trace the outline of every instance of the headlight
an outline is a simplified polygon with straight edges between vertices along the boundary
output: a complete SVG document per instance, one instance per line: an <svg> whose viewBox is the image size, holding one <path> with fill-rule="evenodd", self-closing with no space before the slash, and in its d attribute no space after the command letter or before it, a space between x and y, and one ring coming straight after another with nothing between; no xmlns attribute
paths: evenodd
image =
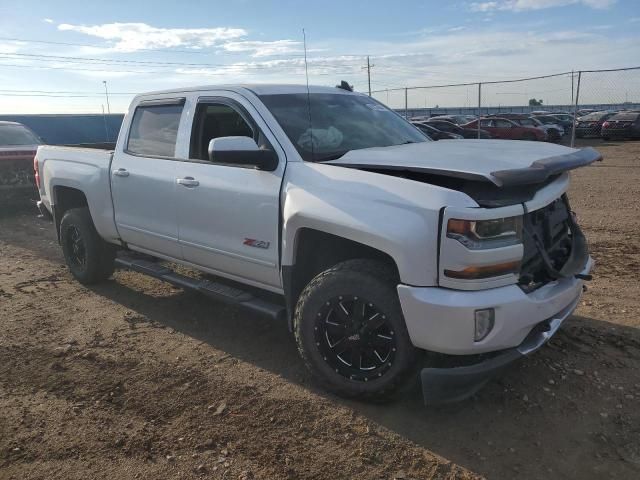
<svg viewBox="0 0 640 480"><path fill-rule="evenodd" d="M497 219L472 221L472 220L449 219L447 225L447 237L458 241L471 250L496 248L518 244L522 242L522 216L515 216Z"/></svg>

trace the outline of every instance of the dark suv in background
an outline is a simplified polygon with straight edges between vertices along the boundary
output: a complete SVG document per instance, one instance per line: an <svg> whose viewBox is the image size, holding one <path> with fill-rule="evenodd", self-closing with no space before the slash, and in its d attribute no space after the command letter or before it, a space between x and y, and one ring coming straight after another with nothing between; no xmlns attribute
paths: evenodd
<svg viewBox="0 0 640 480"><path fill-rule="evenodd" d="M603 124L607 120L616 114L618 112L608 111L601 111L599 112L593 112L578 118L576 122L575 133L577 138L590 137L600 137Z"/></svg>
<svg viewBox="0 0 640 480"><path fill-rule="evenodd" d="M611 117L603 123L601 131L601 137L605 140L609 140L612 138L624 139L622 138L635 139L640 138L640 112L636 111L629 111L627 112L619 112Z"/></svg>

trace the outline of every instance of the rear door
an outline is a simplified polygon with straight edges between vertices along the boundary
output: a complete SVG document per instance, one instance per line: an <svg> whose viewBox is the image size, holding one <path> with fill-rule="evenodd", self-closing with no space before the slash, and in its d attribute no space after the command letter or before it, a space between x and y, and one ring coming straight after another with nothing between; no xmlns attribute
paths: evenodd
<svg viewBox="0 0 640 480"><path fill-rule="evenodd" d="M223 276L277 291L281 288L279 269L279 196L285 165L284 152L260 115L250 102L241 95L230 92L210 92L205 96L189 99L189 108L193 113L191 145L188 154L188 160L179 163L174 182L181 181L177 186L177 202L179 225L179 237L184 260ZM208 159L208 147L210 140L228 136L249 136L262 148L274 149L280 158L279 165L275 171L265 171L233 165L216 164Z"/></svg>
<svg viewBox="0 0 640 480"><path fill-rule="evenodd" d="M176 199L176 163L175 155L178 133L184 106L184 98L172 98L138 103L136 107L128 132L122 132L126 137L123 143L119 143L112 164L112 193L116 225L121 239L134 249L178 259L182 254L178 241L178 231Z"/></svg>

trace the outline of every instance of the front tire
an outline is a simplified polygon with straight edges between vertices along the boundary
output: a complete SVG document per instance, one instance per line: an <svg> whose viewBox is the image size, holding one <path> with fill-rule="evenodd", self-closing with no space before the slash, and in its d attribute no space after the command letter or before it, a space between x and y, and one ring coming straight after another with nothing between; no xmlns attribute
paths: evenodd
<svg viewBox="0 0 640 480"><path fill-rule="evenodd" d="M308 368L317 380L327 389L343 397L377 400L385 399L401 385L417 359L417 349L411 344L403 316L396 289L397 283L390 268L379 262L367 260L350 260L341 263L317 275L306 287L298 300L294 320L294 331L299 352Z"/></svg>
<svg viewBox="0 0 640 480"><path fill-rule="evenodd" d="M97 283L110 277L113 273L115 266L115 247L105 242L99 235L95 228L88 208L69 209L63 216L60 226L60 239L65 260L73 276L81 283L87 285Z"/></svg>

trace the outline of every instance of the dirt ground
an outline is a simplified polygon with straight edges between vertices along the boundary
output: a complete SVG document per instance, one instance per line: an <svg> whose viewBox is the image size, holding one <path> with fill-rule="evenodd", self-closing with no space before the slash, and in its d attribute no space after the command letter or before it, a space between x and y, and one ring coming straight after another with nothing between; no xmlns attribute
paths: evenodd
<svg viewBox="0 0 640 480"><path fill-rule="evenodd" d="M494 479L640 479L640 214L640 142L596 144L605 157L604 163L574 172L571 198L596 260L595 276L576 313L549 344L467 401L448 407L424 408L416 382L398 401L383 406L344 401L317 389L300 361L286 325L270 322L134 273L117 271L113 279L90 290L73 281L63 262L51 225L28 214L0 218L0 479L304 479L472 479L484 477Z"/></svg>

